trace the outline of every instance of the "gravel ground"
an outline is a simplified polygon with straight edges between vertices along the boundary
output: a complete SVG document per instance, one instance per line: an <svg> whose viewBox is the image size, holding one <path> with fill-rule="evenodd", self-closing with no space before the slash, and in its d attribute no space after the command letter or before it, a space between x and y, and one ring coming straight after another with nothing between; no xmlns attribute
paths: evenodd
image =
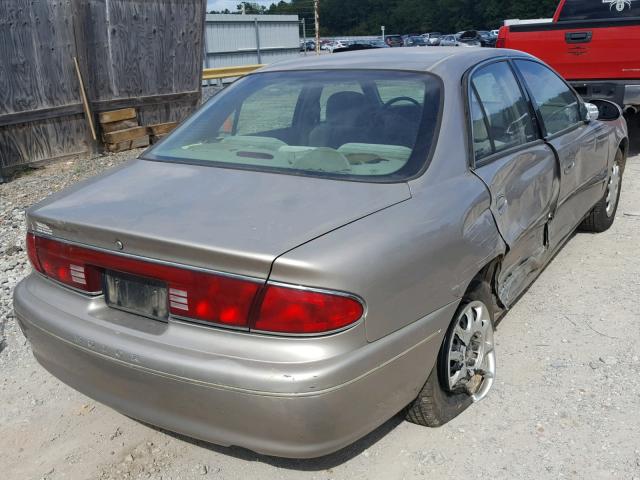
<svg viewBox="0 0 640 480"><path fill-rule="evenodd" d="M140 424L99 404L60 383L37 365L11 314L11 293L17 281L29 272L24 251L24 209L50 193L121 162L138 153L134 152L54 165L35 171L0 186L0 405L1 479L186 479L213 478L334 479L409 478L640 479L640 352L640 317L637 300L640 296L640 145L635 145L625 173L621 204L613 228L601 235L577 234L497 327L498 379L489 397L440 429L420 428L396 417L359 442L332 456L306 461L274 459L236 448L223 448L194 441Z"/></svg>

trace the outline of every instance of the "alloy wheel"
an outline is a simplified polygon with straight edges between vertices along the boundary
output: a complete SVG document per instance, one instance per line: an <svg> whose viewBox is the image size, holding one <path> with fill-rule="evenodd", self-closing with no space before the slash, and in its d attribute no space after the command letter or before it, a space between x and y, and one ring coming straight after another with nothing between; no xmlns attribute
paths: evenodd
<svg viewBox="0 0 640 480"><path fill-rule="evenodd" d="M495 375L495 357L493 327L488 307L482 301L472 301L461 311L456 319L447 347L446 366L446 378L448 389L453 392L466 391L474 401L479 401L488 393L494 381Z"/></svg>
<svg viewBox="0 0 640 480"><path fill-rule="evenodd" d="M606 213L608 217L611 217L615 211L618 200L618 194L621 182L620 167L617 163L614 163L609 180L607 187L607 194L605 199L606 205Z"/></svg>

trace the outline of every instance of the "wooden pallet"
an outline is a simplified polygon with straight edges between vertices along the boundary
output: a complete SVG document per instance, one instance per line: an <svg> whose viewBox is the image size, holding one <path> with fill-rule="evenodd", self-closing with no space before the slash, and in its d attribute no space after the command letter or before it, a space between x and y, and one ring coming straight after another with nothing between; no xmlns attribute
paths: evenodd
<svg viewBox="0 0 640 480"><path fill-rule="evenodd" d="M104 143L106 151L115 153L137 148L147 147L151 143L157 143L177 126L176 122L168 122L144 126L141 127L137 119L137 114L134 108L123 109L99 113L99 120L102 132L102 139Z"/></svg>

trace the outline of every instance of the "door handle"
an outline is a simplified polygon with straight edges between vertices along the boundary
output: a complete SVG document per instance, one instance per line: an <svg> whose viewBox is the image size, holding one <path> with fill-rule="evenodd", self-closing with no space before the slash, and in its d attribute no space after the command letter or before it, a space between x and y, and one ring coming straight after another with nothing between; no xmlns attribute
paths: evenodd
<svg viewBox="0 0 640 480"><path fill-rule="evenodd" d="M565 35L565 39L566 43L574 44L577 43L589 43L592 39L592 31L584 31L582 32L567 32Z"/></svg>
<svg viewBox="0 0 640 480"><path fill-rule="evenodd" d="M575 166L575 161L576 160L572 161L568 164L565 166L564 171L565 174L569 173Z"/></svg>
<svg viewBox="0 0 640 480"><path fill-rule="evenodd" d="M503 194L498 194L496 198L496 208L498 215L502 215L506 209L508 205L508 202L505 195Z"/></svg>

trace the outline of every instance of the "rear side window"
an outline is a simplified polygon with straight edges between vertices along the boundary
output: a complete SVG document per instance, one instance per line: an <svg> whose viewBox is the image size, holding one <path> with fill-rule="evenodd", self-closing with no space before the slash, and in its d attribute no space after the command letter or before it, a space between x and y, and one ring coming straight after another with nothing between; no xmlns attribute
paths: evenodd
<svg viewBox="0 0 640 480"><path fill-rule="evenodd" d="M548 68L536 62L525 60L515 60L516 65L523 77L540 112L548 135L553 135L577 124L581 121L578 98L561 78Z"/></svg>
<svg viewBox="0 0 640 480"><path fill-rule="evenodd" d="M491 151L487 150L486 144L482 139L483 134L474 132L474 147L478 148L475 153L476 159L533 141L536 137L529 107L511 68L506 62L497 62L481 68L474 73L471 79L471 85L472 89L471 104L472 119L474 128L483 128L479 118L473 118L482 112L485 117L484 124L491 142ZM474 102L479 103L474 108Z"/></svg>
<svg viewBox="0 0 640 480"><path fill-rule="evenodd" d="M564 6L559 15L559 21L570 21L589 20L612 19L617 18L640 17L640 0L566 0Z"/></svg>
<svg viewBox="0 0 640 480"><path fill-rule="evenodd" d="M487 127L486 118L476 94L474 90L471 93L471 106L470 111L471 115L473 138L473 144L475 160L477 161L493 153L493 149Z"/></svg>

